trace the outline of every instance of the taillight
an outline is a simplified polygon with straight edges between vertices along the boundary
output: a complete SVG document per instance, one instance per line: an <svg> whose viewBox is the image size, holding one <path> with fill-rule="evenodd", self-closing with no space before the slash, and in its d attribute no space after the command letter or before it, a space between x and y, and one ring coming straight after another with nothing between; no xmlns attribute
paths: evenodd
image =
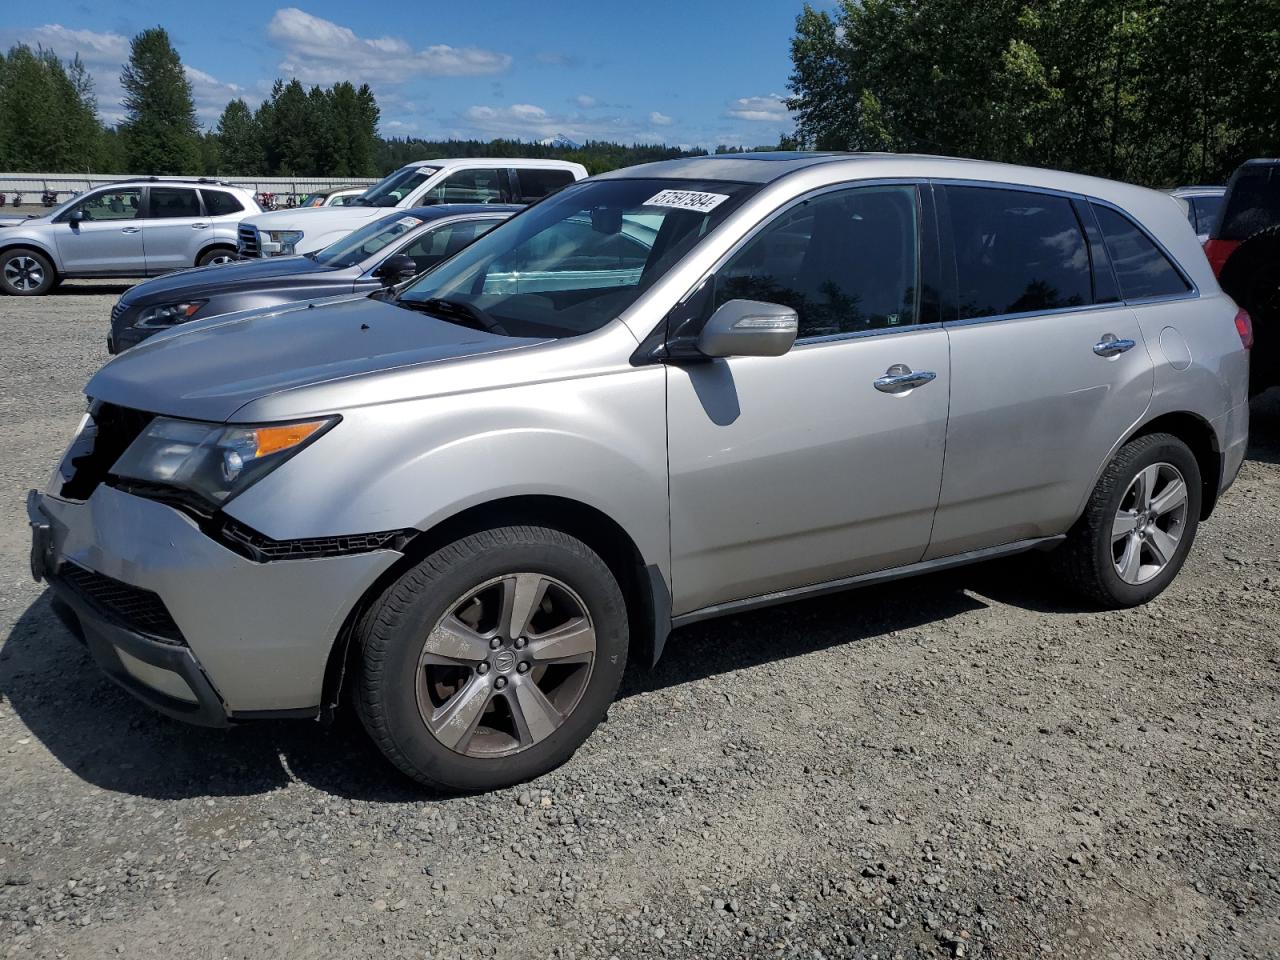
<svg viewBox="0 0 1280 960"><path fill-rule="evenodd" d="M1252 348L1254 344L1254 336L1251 318L1247 311L1242 308L1237 311L1235 318L1235 326L1245 349L1248 350Z"/></svg>
<svg viewBox="0 0 1280 960"><path fill-rule="evenodd" d="M1216 278L1220 278L1222 270L1230 256L1241 243L1236 240L1209 239L1205 243L1203 248Z"/></svg>

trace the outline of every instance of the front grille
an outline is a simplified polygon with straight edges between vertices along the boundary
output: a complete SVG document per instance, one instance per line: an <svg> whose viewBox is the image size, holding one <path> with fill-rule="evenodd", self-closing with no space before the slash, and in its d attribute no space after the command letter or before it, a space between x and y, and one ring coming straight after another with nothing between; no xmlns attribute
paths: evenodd
<svg viewBox="0 0 1280 960"><path fill-rule="evenodd" d="M250 225L240 225L237 231L239 253L242 257L257 258L261 256L259 234L256 228Z"/></svg>
<svg viewBox="0 0 1280 960"><path fill-rule="evenodd" d="M370 552L383 549L400 550L415 531L396 530L352 535L284 540L275 540L227 517L221 528L222 539L228 545L257 562L293 559L312 559Z"/></svg>
<svg viewBox="0 0 1280 960"><path fill-rule="evenodd" d="M112 466L154 418L154 414L105 403L98 403L91 409L91 421L74 443L63 464L61 496L76 500L86 500L105 479Z"/></svg>
<svg viewBox="0 0 1280 960"><path fill-rule="evenodd" d="M117 323L126 310L126 307L122 299L116 303L111 312L111 322L113 327Z"/></svg>
<svg viewBox="0 0 1280 960"><path fill-rule="evenodd" d="M184 638L160 597L154 593L122 582L65 560L55 575L55 579L65 585L99 613L129 629L175 643L184 643Z"/></svg>

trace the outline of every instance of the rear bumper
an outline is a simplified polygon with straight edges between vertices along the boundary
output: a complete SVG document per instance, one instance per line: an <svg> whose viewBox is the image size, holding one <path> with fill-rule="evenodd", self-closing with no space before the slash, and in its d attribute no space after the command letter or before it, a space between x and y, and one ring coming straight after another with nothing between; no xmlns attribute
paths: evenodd
<svg viewBox="0 0 1280 960"><path fill-rule="evenodd" d="M1219 495L1226 492L1237 478L1246 455L1249 438L1250 405L1246 402L1237 406L1224 416L1213 422L1212 426L1219 440L1222 458L1222 473L1219 486Z"/></svg>
<svg viewBox="0 0 1280 960"><path fill-rule="evenodd" d="M161 712L192 722L215 726L241 716L313 713L320 706L328 657L347 614L377 577L401 555L391 549L317 559L254 562L206 536L189 517L167 506L100 485L84 503L33 493L27 504L32 527L32 573L47 582L78 625L95 660L110 677ZM107 583L108 602L82 587L86 577ZM152 605L145 618L134 615L140 603ZM171 629L150 630L161 618Z"/></svg>

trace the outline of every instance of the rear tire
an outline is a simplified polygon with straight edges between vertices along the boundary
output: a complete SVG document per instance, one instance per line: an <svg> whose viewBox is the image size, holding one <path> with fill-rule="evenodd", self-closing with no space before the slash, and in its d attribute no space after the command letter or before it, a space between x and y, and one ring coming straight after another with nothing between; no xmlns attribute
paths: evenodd
<svg viewBox="0 0 1280 960"><path fill-rule="evenodd" d="M203 267L215 264L233 262L236 258L236 252L233 248L227 247L215 247L203 252L199 257L196 263L196 267Z"/></svg>
<svg viewBox="0 0 1280 960"><path fill-rule="evenodd" d="M0 255L0 291L15 296L40 296L49 293L58 282L56 271L47 256L38 250L27 248L13 248Z"/></svg>
<svg viewBox="0 0 1280 960"><path fill-rule="evenodd" d="M1055 558L1070 587L1083 598L1108 610L1142 605L1160 594L1177 575L1194 541L1201 510L1202 490L1199 466L1189 447L1172 434L1158 433L1134 439L1121 448L1101 475L1086 507Z"/></svg>
<svg viewBox="0 0 1280 960"><path fill-rule="evenodd" d="M628 633L626 605L616 579L601 558L580 541L556 529L510 525L458 539L419 562L388 587L357 625L361 670L355 693L357 711L372 740L395 766L421 784L450 791L486 791L518 783L548 772L568 760L603 718L616 693L626 664Z"/></svg>

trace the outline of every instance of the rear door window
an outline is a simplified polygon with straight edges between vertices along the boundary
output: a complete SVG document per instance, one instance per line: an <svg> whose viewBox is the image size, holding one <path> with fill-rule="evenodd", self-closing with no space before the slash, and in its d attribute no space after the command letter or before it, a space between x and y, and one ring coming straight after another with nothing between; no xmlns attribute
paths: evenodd
<svg viewBox="0 0 1280 960"><path fill-rule="evenodd" d="M573 174L569 170L520 168L511 171L514 181L518 186L515 190L515 203L530 203L546 196L574 182Z"/></svg>
<svg viewBox="0 0 1280 960"><path fill-rule="evenodd" d="M196 218L201 216L200 204L195 190L189 189L151 187L149 193L149 218L156 219Z"/></svg>
<svg viewBox="0 0 1280 960"><path fill-rule="evenodd" d="M1004 188L947 186L959 290L959 316L960 320L1072 308L1093 303L1091 266L1083 232L1068 197Z"/></svg>
<svg viewBox="0 0 1280 960"><path fill-rule="evenodd" d="M1149 236L1130 219L1112 208L1098 204L1092 204L1124 299L1128 300L1181 295L1191 289L1187 281Z"/></svg>
<svg viewBox="0 0 1280 960"><path fill-rule="evenodd" d="M208 216L220 216L232 214L244 210L243 206L235 196L224 191L212 190L200 190Z"/></svg>

